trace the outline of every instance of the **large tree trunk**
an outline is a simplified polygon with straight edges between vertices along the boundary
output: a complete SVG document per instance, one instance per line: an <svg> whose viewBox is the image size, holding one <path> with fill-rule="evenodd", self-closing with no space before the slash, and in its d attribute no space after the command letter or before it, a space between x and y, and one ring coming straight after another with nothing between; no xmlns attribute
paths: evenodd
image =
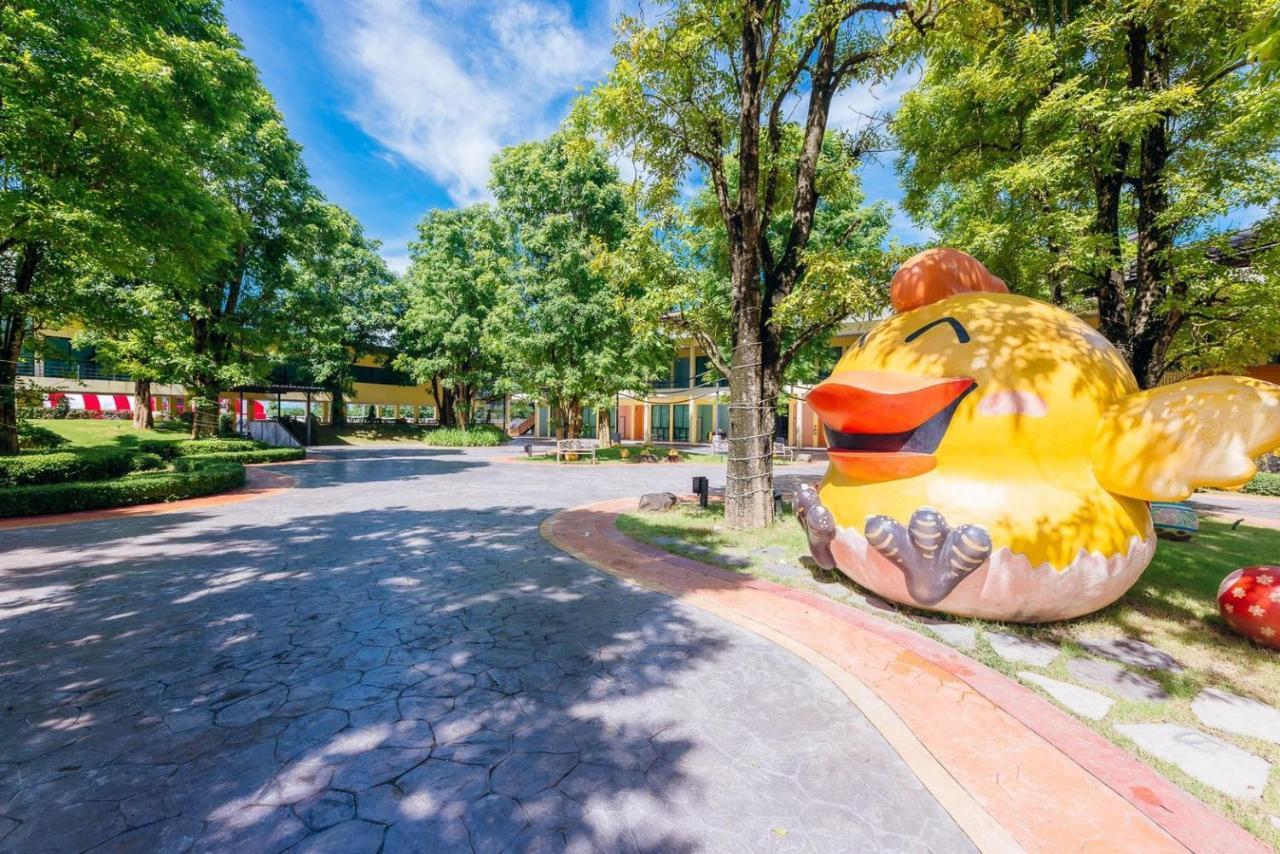
<svg viewBox="0 0 1280 854"><path fill-rule="evenodd" d="M13 456L19 452L17 429L17 355L11 347L8 340L11 336L6 336L5 345L0 353L0 456ZM10 315L6 321L13 322L16 316Z"/></svg>
<svg viewBox="0 0 1280 854"><path fill-rule="evenodd" d="M329 425L334 428L338 428L345 427L347 422L345 397L341 383L334 385L331 391L331 397L329 411Z"/></svg>
<svg viewBox="0 0 1280 854"><path fill-rule="evenodd" d="M751 274L745 287L740 289L739 305L735 314L736 328L730 380L730 424L726 482L726 522L734 528L753 528L766 526L773 521L773 479L772 456L777 382L766 382L768 372L763 369L766 346L759 321L761 296L760 289ZM735 279L739 268L756 266L751 261L735 264Z"/></svg>
<svg viewBox="0 0 1280 854"><path fill-rule="evenodd" d="M0 330L0 406L0 456L13 456L19 452L17 429L17 371L26 329L27 316L22 312L11 308L9 314L3 318L4 326ZM34 242L22 245L21 256L16 265L12 292L19 298L31 294L38 267L43 255L43 248Z"/></svg>
<svg viewBox="0 0 1280 854"><path fill-rule="evenodd" d="M0 456L13 456L19 452L17 429L17 371L24 334L25 316L16 313L6 316L3 343L0 347Z"/></svg>
<svg viewBox="0 0 1280 854"><path fill-rule="evenodd" d="M460 385L457 389L457 396L454 415L457 426L461 429L465 430L469 428L473 394L470 388L465 385Z"/></svg>
<svg viewBox="0 0 1280 854"><path fill-rule="evenodd" d="M1131 364L1140 385L1145 389L1157 385L1163 376L1168 348L1182 321L1181 313L1164 306L1174 277L1170 256L1173 243L1173 233L1165 219L1169 204L1165 175L1169 154L1168 118L1162 118L1144 131L1140 146L1140 165L1136 191L1138 207L1137 218L1137 279L1133 313ZM1150 32L1151 53L1146 68L1146 88L1153 93L1166 88L1169 51L1165 34L1157 20Z"/></svg>
<svg viewBox="0 0 1280 854"><path fill-rule="evenodd" d="M584 419L583 406L580 401L575 401L571 407L570 416L570 437L575 439L582 438L584 426Z"/></svg>
<svg viewBox="0 0 1280 854"><path fill-rule="evenodd" d="M607 406L599 409L597 419L597 439L601 448L607 448L612 446L612 427L609 409Z"/></svg>
<svg viewBox="0 0 1280 854"><path fill-rule="evenodd" d="M1104 247L1096 277L1095 290L1099 312L1099 329L1106 338L1127 354L1128 350L1129 319L1122 250L1119 213L1125 166L1128 155L1127 145L1113 158L1111 170L1095 182L1096 209L1092 230Z"/></svg>
<svg viewBox="0 0 1280 854"><path fill-rule="evenodd" d="M218 397L220 390L215 378L206 374L198 374L193 378L190 401L192 416L191 436L196 439L205 438L214 438L218 436L219 406Z"/></svg>
<svg viewBox="0 0 1280 854"><path fill-rule="evenodd" d="M148 430L154 428L154 422L152 406L151 380L138 378L134 383L134 393L133 424L134 428L140 430Z"/></svg>

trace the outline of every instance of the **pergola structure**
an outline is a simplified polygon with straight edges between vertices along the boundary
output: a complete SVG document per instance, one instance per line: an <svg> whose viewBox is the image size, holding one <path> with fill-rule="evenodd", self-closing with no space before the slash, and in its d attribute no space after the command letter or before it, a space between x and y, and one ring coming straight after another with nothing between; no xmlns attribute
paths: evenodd
<svg viewBox="0 0 1280 854"><path fill-rule="evenodd" d="M314 397L319 396L326 400L331 392L326 388L321 386L294 384L270 384L266 385L246 385L234 387L232 391L238 393L240 398L239 412L244 413L245 394L275 395L277 402L277 417L281 411L282 397L286 394L305 394L306 416L305 420L306 438L305 444L310 446L312 438L311 429L311 406Z"/></svg>

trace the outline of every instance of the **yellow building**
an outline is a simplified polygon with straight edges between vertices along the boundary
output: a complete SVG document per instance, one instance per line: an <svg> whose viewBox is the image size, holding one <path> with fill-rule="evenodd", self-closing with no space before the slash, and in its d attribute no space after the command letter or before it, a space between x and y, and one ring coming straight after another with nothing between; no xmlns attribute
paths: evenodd
<svg viewBox="0 0 1280 854"><path fill-rule="evenodd" d="M72 409L107 413L132 410L135 383L128 374L111 372L98 363L92 348L74 348L72 340L73 330L67 329L45 335L41 356L25 351L19 365L19 378L44 392L45 407L52 407L65 395ZM361 357L353 367L353 393L345 397L348 417L359 421L371 416L383 420L401 419L425 423L436 419L436 403L429 389L381 363L389 353ZM258 420L282 415L300 415L307 410L308 395L305 391L243 392L228 390L221 394L225 409L235 412L244 400L243 417ZM187 408L187 390L179 384L152 384L153 408L158 414L175 417ZM274 372L269 385L285 387L305 385L295 370L285 365ZM311 412L322 421L328 421L331 402L327 393L311 394Z"/></svg>
<svg viewBox="0 0 1280 854"><path fill-rule="evenodd" d="M726 435L729 429L728 380L718 376L704 350L686 341L679 343L674 361L666 377L656 381L647 389L619 394L607 413L613 430L625 441L647 441L678 444L706 444L717 431ZM803 401L811 386L791 385L783 389L788 399L778 421L779 439L794 447L825 448L826 440L819 422ZM837 358L873 325L874 321L846 321L831 338L830 347ZM555 419L546 406L539 406L535 415L534 436L551 437L556 435ZM583 432L586 437L594 437L603 411L584 411Z"/></svg>

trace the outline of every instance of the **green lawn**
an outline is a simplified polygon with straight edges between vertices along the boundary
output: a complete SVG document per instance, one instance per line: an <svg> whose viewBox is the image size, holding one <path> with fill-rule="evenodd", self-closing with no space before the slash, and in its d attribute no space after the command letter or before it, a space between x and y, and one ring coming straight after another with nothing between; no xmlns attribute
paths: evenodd
<svg viewBox="0 0 1280 854"><path fill-rule="evenodd" d="M353 424L338 428L319 426L317 434L317 445L363 445L396 442L420 442L427 428L423 426L404 424Z"/></svg>
<svg viewBox="0 0 1280 854"><path fill-rule="evenodd" d="M677 449L683 461L725 464L727 460L727 455L699 453ZM597 460L602 461L621 461L621 447L615 446L597 451ZM549 453L535 453L531 459L537 462L556 462L555 452ZM639 446L627 445L626 450L631 454L627 462L636 463L641 450ZM665 460L670 449L667 445L654 448L653 452L661 461ZM589 454L583 454L577 462L590 465L591 459ZM789 461L775 460L774 466L786 466L796 464ZM517 439L512 443L519 445L521 440Z"/></svg>
<svg viewBox="0 0 1280 854"><path fill-rule="evenodd" d="M598 461L623 462L621 453L624 448L617 446L597 450L596 457ZM543 462L556 463L556 453L535 453L530 459L536 462ZM626 449L630 456L625 462L638 464L638 460L641 450L638 446L627 446ZM566 462L565 464L580 464L591 465L591 457L589 453L581 453L578 460L573 463ZM660 447L653 450L654 455L661 461L665 461L669 449ZM681 460L696 460L705 456L681 451L679 451ZM520 445L520 440L515 440L514 444Z"/></svg>
<svg viewBox="0 0 1280 854"><path fill-rule="evenodd" d="M1199 535L1187 542L1160 541L1155 559L1134 587L1111 607L1074 620L1035 626L995 624L973 619L958 620L978 628L1012 632L1060 644L1064 653L1047 669L1012 664L997 656L984 639L971 655L1014 679L1019 670L1032 670L1063 681L1074 681L1065 668L1068 660L1085 654L1077 642L1085 638L1129 636L1142 639L1175 656L1187 669L1180 674L1151 673L1172 697L1166 701L1139 702L1120 698L1103 722L1081 721L1113 741L1136 752L1134 745L1114 728L1117 723L1169 721L1202 728L1190 709L1191 700L1205 687L1215 687L1275 704L1280 695L1280 654L1258 647L1229 631L1218 615L1216 592L1221 579L1239 567L1255 564L1280 564L1280 531L1202 521ZM619 517L618 528L632 537L685 556L856 604L862 590L850 580L816 571L811 576L783 577L768 572L768 563L778 560L752 551L774 546L777 554L808 555L807 541L793 516L788 514L769 528L752 531L733 531L724 524L722 504L703 510L686 503L665 514L631 513ZM1146 757L1160 771L1280 849L1280 830L1270 823L1269 815L1280 815L1280 773L1275 773L1262 801L1247 804L1216 793L1170 765ZM1217 734L1280 766L1280 746L1261 740ZM913 617L925 613L902 607L888 618L927 632Z"/></svg>
<svg viewBox="0 0 1280 854"><path fill-rule="evenodd" d="M135 431L130 420L40 419L32 423L51 430L68 439L72 444L62 448L67 449L109 446L130 447L145 439L178 441L190 437L188 428L179 422L160 430Z"/></svg>

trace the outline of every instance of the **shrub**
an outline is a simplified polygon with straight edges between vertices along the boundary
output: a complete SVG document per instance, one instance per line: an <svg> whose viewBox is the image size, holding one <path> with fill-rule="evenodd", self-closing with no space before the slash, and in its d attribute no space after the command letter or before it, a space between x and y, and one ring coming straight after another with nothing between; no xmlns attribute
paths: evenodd
<svg viewBox="0 0 1280 854"><path fill-rule="evenodd" d="M74 451L55 451L0 458L0 488L82 481L98 481L121 476L135 469L135 457L141 456L134 450L122 448L96 448ZM153 455L142 455L148 467Z"/></svg>
<svg viewBox="0 0 1280 854"><path fill-rule="evenodd" d="M305 459L306 451L302 448L264 448L256 450L181 456L174 461L174 468L180 472L212 462L229 461L245 464L277 463Z"/></svg>
<svg viewBox="0 0 1280 854"><path fill-rule="evenodd" d="M422 441L429 446L444 447L494 447L502 443L505 439L503 432L498 428L491 425L479 425L468 429L452 428L438 428L426 431Z"/></svg>
<svg viewBox="0 0 1280 854"><path fill-rule="evenodd" d="M19 446L23 448L54 448L69 443L68 439L49 429L22 419L18 424L17 430L18 434Z"/></svg>
<svg viewBox="0 0 1280 854"><path fill-rule="evenodd" d="M239 463L217 462L198 466L189 471L145 473L96 482L77 482L18 487L0 491L0 516L22 516L106 508L175 500L219 493L244 486L245 470Z"/></svg>
<svg viewBox="0 0 1280 854"><path fill-rule="evenodd" d="M165 460L158 454L142 452L136 452L132 455L131 466L131 470L135 472L158 470L166 467Z"/></svg>
<svg viewBox="0 0 1280 854"><path fill-rule="evenodd" d="M136 446L139 450L160 455L162 458L170 460L182 456L217 454L258 450L270 447L253 440L239 439L213 439L172 441L166 440L149 439L140 441Z"/></svg>
<svg viewBox="0 0 1280 854"><path fill-rule="evenodd" d="M1256 495L1280 497L1280 474L1265 472L1260 472L1241 488L1241 492Z"/></svg>

